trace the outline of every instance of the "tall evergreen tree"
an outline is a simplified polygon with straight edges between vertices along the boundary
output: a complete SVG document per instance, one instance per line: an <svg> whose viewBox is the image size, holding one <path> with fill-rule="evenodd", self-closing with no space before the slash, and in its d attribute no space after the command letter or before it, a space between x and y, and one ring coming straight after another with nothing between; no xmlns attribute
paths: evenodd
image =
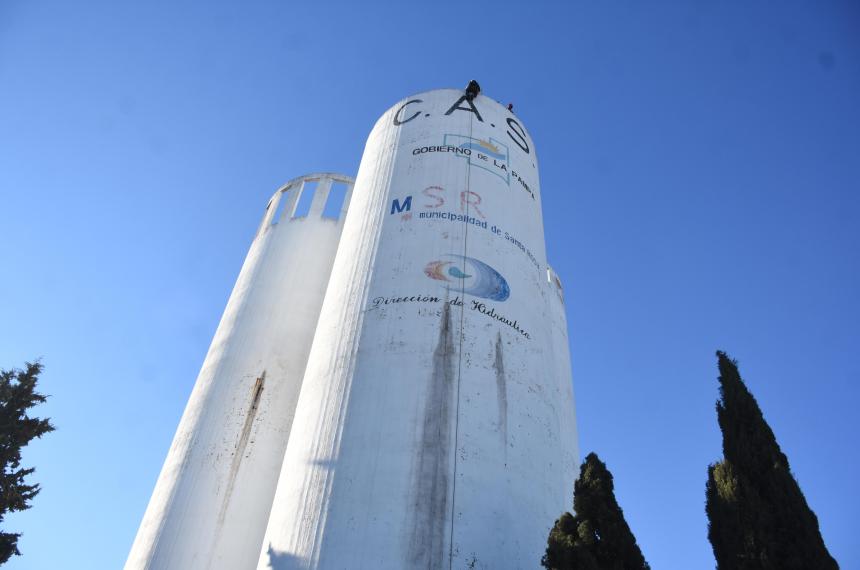
<svg viewBox="0 0 860 570"><path fill-rule="evenodd" d="M821 536L817 518L808 505L790 470L787 458L782 452L756 401L741 378L736 363L723 352L717 351L721 397L716 406L719 424L723 434L723 461L709 466L706 490L706 510L709 521L709 535L719 570L838 570L838 565L828 552Z"/></svg>
<svg viewBox="0 0 860 570"><path fill-rule="evenodd" d="M616 500L612 475L595 453L590 453L581 467L580 474L574 486L574 510L576 514L564 513L556 522L550 533L546 553L541 562L544 567L551 570L650 570L643 556Z"/></svg>
<svg viewBox="0 0 860 570"><path fill-rule="evenodd" d="M30 506L30 501L40 490L39 485L25 483L25 478L33 472L33 468L20 468L21 450L34 438L38 438L54 429L49 420L30 417L27 412L31 407L45 401L46 397L35 390L42 365L38 363L27 363L26 370L0 370L0 523L8 512L27 510ZM16 545L20 534L0 532L0 564L4 563L13 555L21 555Z"/></svg>

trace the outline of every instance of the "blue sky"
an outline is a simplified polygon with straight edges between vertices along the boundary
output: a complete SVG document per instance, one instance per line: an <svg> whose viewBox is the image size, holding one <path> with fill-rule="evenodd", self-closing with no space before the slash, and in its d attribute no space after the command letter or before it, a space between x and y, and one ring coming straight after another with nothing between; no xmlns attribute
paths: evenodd
<svg viewBox="0 0 860 570"><path fill-rule="evenodd" d="M24 454L43 488L30 511L8 517L2 530L24 532L13 568L116 568L122 566L202 360L269 196L287 179L320 169L355 174L367 134L378 116L401 97L426 89L463 86L474 76L490 97L513 104L534 138L539 156L548 256L565 283L581 449L597 451L615 475L617 496L649 562L656 569L713 568L704 512L706 466L722 456L714 408L717 390L714 350L722 348L737 359L820 522L825 542L843 568L860 567L855 524L860 498L856 491L860 315L860 8L853 2L318 3L8 2L0 3L0 264L0 368L18 367L39 356L46 366L42 388L52 399L41 409L59 428Z"/></svg>

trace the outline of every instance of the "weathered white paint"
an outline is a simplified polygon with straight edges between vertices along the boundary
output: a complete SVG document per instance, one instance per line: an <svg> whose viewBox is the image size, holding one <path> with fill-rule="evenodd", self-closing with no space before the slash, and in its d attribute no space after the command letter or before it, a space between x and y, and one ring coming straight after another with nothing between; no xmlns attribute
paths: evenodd
<svg viewBox="0 0 860 570"><path fill-rule="evenodd" d="M552 522L569 505L578 457L563 301L546 263L537 163L533 142L517 117L491 99L480 95L474 102L476 113L458 90L434 90L401 101L382 116L368 139L308 362L270 518L260 550L259 569L537 568ZM492 269L503 277L509 289L508 297ZM451 216L463 215L475 222L451 221Z"/></svg>
<svg viewBox="0 0 860 570"><path fill-rule="evenodd" d="M316 174L292 180L274 194L247 256L193 390L125 566L129 569L210 569L239 570L255 567L271 505L317 320L344 220L321 217L333 181L349 186L342 212L346 211L353 179L333 174ZM308 216L292 218L300 192L312 181L318 183ZM281 219L272 219L277 210Z"/></svg>

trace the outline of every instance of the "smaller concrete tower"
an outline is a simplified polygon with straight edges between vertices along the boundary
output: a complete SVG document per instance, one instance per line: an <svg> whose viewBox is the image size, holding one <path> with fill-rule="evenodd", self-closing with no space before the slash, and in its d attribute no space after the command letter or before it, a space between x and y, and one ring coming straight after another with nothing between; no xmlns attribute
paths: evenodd
<svg viewBox="0 0 860 570"><path fill-rule="evenodd" d="M315 174L294 179L278 190L269 202L263 221L252 243L189 400L125 566L127 570L149 569L252 568L257 560L277 482L312 341L354 183L351 178L333 174Z"/></svg>

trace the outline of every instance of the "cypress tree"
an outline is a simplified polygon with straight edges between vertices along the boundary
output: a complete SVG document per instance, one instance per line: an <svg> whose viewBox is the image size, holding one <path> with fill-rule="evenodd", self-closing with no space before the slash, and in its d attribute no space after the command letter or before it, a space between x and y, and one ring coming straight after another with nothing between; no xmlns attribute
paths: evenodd
<svg viewBox="0 0 860 570"><path fill-rule="evenodd" d="M706 490L706 511L709 522L708 532L719 570L838 570L838 566L827 550L820 533L817 517L810 508L790 470L787 458L782 452L753 395L749 392L738 371L737 364L721 351L717 351L721 397L716 406L718 419L723 435L723 461L709 466Z"/></svg>
<svg viewBox="0 0 860 570"><path fill-rule="evenodd" d="M29 508L31 499L40 491L38 484L29 484L24 480L35 470L32 468L20 468L21 449L31 441L54 429L49 420L31 417L27 413L31 407L45 401L46 397L36 391L38 376L43 367L39 362L26 364L26 370L0 370L0 523L8 512L21 511ZM0 564L4 563L13 555L21 555L16 545L21 534L0 532Z"/></svg>
<svg viewBox="0 0 860 570"><path fill-rule="evenodd" d="M544 567L551 570L650 570L643 556L616 500L612 475L595 453L590 453L581 467L580 474L574 486L574 510L576 514L564 513L556 522L550 533L546 553L541 562Z"/></svg>

